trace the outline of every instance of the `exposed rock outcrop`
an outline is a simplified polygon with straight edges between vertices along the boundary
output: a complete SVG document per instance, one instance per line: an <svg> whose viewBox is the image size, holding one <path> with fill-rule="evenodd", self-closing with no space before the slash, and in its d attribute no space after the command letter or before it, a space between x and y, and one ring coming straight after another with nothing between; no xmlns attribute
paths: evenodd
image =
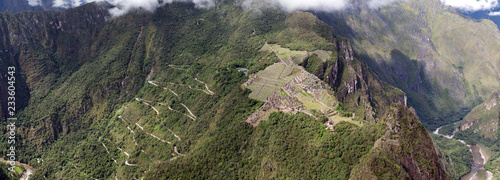
<svg viewBox="0 0 500 180"><path fill-rule="evenodd" d="M399 103L390 106L390 108L384 116L387 126L385 135L377 141L371 151L363 157L360 164L355 167L351 173L351 179L390 179L390 177L397 179L451 179L444 169L444 165L440 163L438 153L433 143L432 138L429 133L418 120L412 109L407 107Z"/></svg>
<svg viewBox="0 0 500 180"><path fill-rule="evenodd" d="M463 131L471 129L473 133L478 133L482 137L492 139L497 139L498 137L497 132L500 120L500 90L492 94L484 103L477 106L463 119L459 128L456 129Z"/></svg>
<svg viewBox="0 0 500 180"><path fill-rule="evenodd" d="M369 67L365 65L362 59L356 56L349 40L339 38L337 42L337 59L323 62L310 58L305 60L301 65L311 73L317 76L331 87L335 94L337 100L345 104L349 104L348 110L354 112L364 112L356 114L362 119L368 119L373 120L384 113L387 107L393 103L399 103L407 105L407 97L401 90L397 89L378 79L377 75L371 71ZM318 63L322 63L321 68L313 69L312 66Z"/></svg>
<svg viewBox="0 0 500 180"><path fill-rule="evenodd" d="M489 102L487 102L484 104L486 109L489 111L493 107L499 104L500 102L500 91L496 91L498 92L493 93L492 98L490 98Z"/></svg>

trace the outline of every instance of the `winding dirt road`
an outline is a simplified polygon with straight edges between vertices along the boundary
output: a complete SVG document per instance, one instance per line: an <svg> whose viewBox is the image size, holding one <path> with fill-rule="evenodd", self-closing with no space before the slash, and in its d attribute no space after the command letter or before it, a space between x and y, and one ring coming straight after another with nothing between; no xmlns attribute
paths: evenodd
<svg viewBox="0 0 500 180"><path fill-rule="evenodd" d="M205 85L206 90L208 93L206 94L214 95L214 92L209 89L207 84L204 82L197 79L197 77L195 77L195 80Z"/></svg>
<svg viewBox="0 0 500 180"><path fill-rule="evenodd" d="M157 114L157 116L159 115L159 111L151 105L149 103L143 102L145 104L149 106L155 110ZM167 130L173 134L177 139L181 140L180 137L171 130L168 127ZM135 99L140 102L144 101L143 99L137 98ZM145 129L136 122L137 127L138 125L142 130ZM156 116L156 120L159 121L157 117ZM168 142L170 145L170 142L166 141L164 142ZM155 137L157 136L152 135Z"/></svg>
<svg viewBox="0 0 500 180"><path fill-rule="evenodd" d="M186 107L186 109L190 114L192 117L197 118L191 111L187 106L182 103L180 103L185 109Z"/></svg>

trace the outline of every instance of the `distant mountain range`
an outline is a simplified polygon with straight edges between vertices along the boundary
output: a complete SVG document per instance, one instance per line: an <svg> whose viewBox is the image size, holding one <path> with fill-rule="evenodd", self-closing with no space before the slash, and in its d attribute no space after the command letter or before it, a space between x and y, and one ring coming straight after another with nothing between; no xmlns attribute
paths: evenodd
<svg viewBox="0 0 500 180"><path fill-rule="evenodd" d="M374 10L360 3L353 8L335 13L317 13L318 17L335 28L335 33L351 38L354 46L380 78L401 89L408 94L409 104L415 107L424 125L431 130L453 121L458 121L471 109L485 100L494 92L500 89L500 55L497 50L500 45L500 32L495 24L485 20L479 21L464 17L457 10L443 4L438 0L409 0L389 6Z"/></svg>

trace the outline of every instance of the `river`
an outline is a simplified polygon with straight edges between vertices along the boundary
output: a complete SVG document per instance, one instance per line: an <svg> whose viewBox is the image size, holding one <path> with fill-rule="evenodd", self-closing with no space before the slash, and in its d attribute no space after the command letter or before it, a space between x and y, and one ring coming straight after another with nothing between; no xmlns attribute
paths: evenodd
<svg viewBox="0 0 500 180"><path fill-rule="evenodd" d="M485 179L490 180L493 178L493 174L485 169L481 166L478 166L474 165L475 164L482 164L486 163L488 159L485 157L484 152L479 145L473 145L471 146L470 147L471 151L473 154L473 159L474 164L473 165L471 168L471 172L467 174L460 179L465 180L481 180Z"/></svg>
<svg viewBox="0 0 500 180"><path fill-rule="evenodd" d="M472 153L473 157L473 164L471 167L471 171L467 174L462 177L461 180L492 180L493 176L493 174L489 171L485 169L484 169L483 165L487 162L489 157L485 155L487 154L481 148L481 146L477 145L468 145L465 141L457 139L454 139L462 143L467 145L470 148L470 152ZM449 139L453 139L454 133L453 135L447 135L439 134L439 130L444 126L440 126L442 127L437 128L433 133L437 135L440 135Z"/></svg>
<svg viewBox="0 0 500 180"><path fill-rule="evenodd" d="M28 180L30 175L34 173L34 169L30 165L18 162L19 161L14 161L16 162L16 166L20 166L19 165L23 166L26 171L24 171L20 179L21 180ZM0 159L0 162L2 162L6 163L7 161L8 160Z"/></svg>

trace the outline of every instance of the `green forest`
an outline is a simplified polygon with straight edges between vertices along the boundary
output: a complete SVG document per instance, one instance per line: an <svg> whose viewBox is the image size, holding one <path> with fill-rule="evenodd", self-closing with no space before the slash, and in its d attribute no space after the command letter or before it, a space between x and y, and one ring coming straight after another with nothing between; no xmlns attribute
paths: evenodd
<svg viewBox="0 0 500 180"><path fill-rule="evenodd" d="M6 37L21 37L26 39L12 38L12 42L1 44L2 48L12 48L16 56L2 54L2 65L13 65L22 70L18 79L19 109L20 129L16 137L19 141L19 161L30 164L36 170L30 179L295 179L355 179L364 176L385 179L413 178L417 177L447 179L463 172L463 167L458 171L446 171L440 162L440 155L431 137L419 120L414 109L406 107L406 93L380 79L354 50L349 40L332 32L334 28L321 21L313 13L299 12L286 13L270 7L254 11L235 5L236 1L223 1L208 9L195 8L193 3L174 2L158 9L153 13L137 11L115 19L106 19L107 10L95 2L65 11L30 11L13 14L0 13L2 34ZM329 130L325 124L327 117L317 117L300 112L295 114L281 112L271 112L267 120L255 127L244 121L266 103L248 97L251 91L241 86L251 78L235 68L246 68L251 76L282 59L275 53L259 51L266 43L279 45L290 50L310 51L321 50L332 52L329 60L323 61L316 55L309 55L299 67L316 76L332 88L331 95L339 102L335 111L342 117L348 117L357 123L337 122ZM0 176L17 179L19 175L0 170ZM6 136L0 138L1 147L7 146ZM52 22L53 18L65 24L58 27ZM468 156L453 160L466 162ZM15 64L5 59L16 58ZM16 43L25 50L12 47ZM372 166L381 163L388 166ZM444 153L458 152L453 149ZM446 143L438 140L437 145ZM2 124L0 131L6 130Z"/></svg>

